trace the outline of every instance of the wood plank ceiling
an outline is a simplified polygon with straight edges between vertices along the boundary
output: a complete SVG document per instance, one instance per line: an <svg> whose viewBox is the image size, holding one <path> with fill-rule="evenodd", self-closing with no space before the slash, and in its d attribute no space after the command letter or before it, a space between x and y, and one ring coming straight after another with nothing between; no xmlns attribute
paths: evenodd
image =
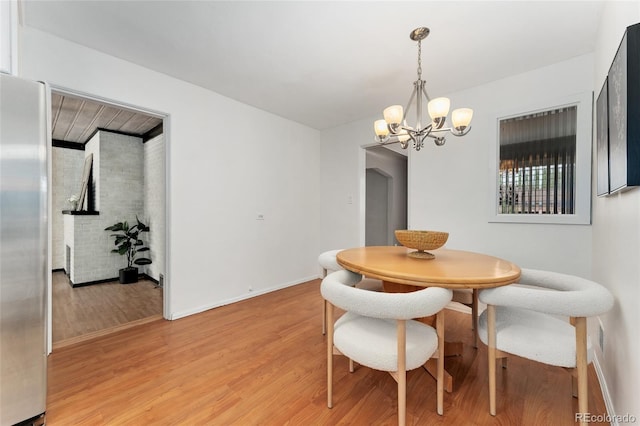
<svg viewBox="0 0 640 426"><path fill-rule="evenodd" d="M129 110L122 109L87 99L78 98L58 93L52 92L51 96L52 106L52 138L55 145L64 145L68 146L76 144L81 148L93 136L98 129L114 131L119 133L142 137L143 141L162 133L162 119Z"/></svg>

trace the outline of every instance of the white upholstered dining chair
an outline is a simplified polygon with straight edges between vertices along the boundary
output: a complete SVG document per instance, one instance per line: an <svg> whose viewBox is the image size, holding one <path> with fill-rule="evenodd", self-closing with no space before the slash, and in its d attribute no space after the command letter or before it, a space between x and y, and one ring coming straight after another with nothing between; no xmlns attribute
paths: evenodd
<svg viewBox="0 0 640 426"><path fill-rule="evenodd" d="M367 291L356 287L363 276L346 270L330 273L323 280L321 286L322 297L327 301L327 387L328 407L332 409L333 371L333 353L344 355L349 358L351 371L353 361L373 369L389 372L398 383L398 424L404 426L406 419L406 371L420 367L430 358L437 354L437 413L443 415L444 383L444 318L442 310L452 299L452 290L436 287L432 287L409 293L388 293ZM436 315L436 329L413 319ZM346 311L334 324L334 305Z"/></svg>
<svg viewBox="0 0 640 426"><path fill-rule="evenodd" d="M322 278L325 278L329 272L333 272L344 269L338 264L336 257L341 250L342 249L332 250L321 253L318 258L318 262L322 270ZM383 285L381 280L369 278L364 278L358 283L358 287L368 290L375 291L383 291ZM326 334L326 313L327 305L325 299L323 303L322 322L322 335Z"/></svg>
<svg viewBox="0 0 640 426"><path fill-rule="evenodd" d="M587 335L587 318L607 312L614 304L613 296L604 286L586 279L560 273L528 269L523 269L518 283L479 291L479 300L487 305L487 309L479 316L478 327L479 338L488 345L490 413L496 415L496 359L505 357L507 353L551 365L572 369L574 396L578 397L579 413L588 413L587 388L587 366L591 359L591 344Z"/></svg>

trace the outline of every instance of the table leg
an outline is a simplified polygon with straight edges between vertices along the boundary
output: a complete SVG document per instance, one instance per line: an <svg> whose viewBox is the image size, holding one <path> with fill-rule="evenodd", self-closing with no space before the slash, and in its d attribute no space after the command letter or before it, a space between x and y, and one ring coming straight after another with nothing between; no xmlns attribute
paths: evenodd
<svg viewBox="0 0 640 426"><path fill-rule="evenodd" d="M474 334L474 348L478 349L478 293L478 289L473 289L472 302L472 330Z"/></svg>
<svg viewBox="0 0 640 426"><path fill-rule="evenodd" d="M437 358L431 358L422 366L432 377L437 378ZM444 390L449 393L451 393L453 389L453 376L445 370L444 373Z"/></svg>
<svg viewBox="0 0 640 426"><path fill-rule="evenodd" d="M409 292L421 289L421 287L412 286L383 281L384 290L387 292ZM463 342L449 342L445 341L444 348L444 356L458 356L463 354ZM424 364L424 368L432 377L437 378L437 353L435 357L430 359ZM444 388L446 392L451 393L453 388L453 378L451 374L445 370L444 373ZM435 328L436 328L436 315L423 318L416 319Z"/></svg>

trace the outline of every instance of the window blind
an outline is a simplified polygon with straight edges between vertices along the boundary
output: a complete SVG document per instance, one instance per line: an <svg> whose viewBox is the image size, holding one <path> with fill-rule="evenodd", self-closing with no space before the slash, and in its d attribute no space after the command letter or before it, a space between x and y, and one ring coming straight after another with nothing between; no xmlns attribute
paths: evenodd
<svg viewBox="0 0 640 426"><path fill-rule="evenodd" d="M500 151L498 213L503 214L575 214L575 187L577 107L572 106L506 119L500 120Z"/></svg>

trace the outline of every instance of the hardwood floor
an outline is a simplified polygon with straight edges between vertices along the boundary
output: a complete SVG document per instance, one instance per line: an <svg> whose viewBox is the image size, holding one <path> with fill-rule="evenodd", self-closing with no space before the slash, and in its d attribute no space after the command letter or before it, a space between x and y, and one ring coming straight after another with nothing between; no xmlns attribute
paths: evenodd
<svg viewBox="0 0 640 426"><path fill-rule="evenodd" d="M162 289L156 286L152 281L141 279L138 283L121 285L117 281L81 287L72 288L65 273L57 270L52 276L53 295L52 308L52 338L54 345L54 350L59 347L98 335L103 334L115 329L142 322L149 318L157 319L162 317Z"/></svg>
<svg viewBox="0 0 640 426"><path fill-rule="evenodd" d="M335 356L334 391L334 409L326 407L326 339L321 333L321 299L318 279L303 284L173 321L159 320L54 351L48 359L47 425L332 425L336 424L397 425L396 383L389 374L358 366L353 374L349 373L347 359ZM498 369L497 417L488 414L487 347L473 348L469 315L446 310L446 334L448 339L465 341L463 355L445 359L446 367L454 376L454 392L445 394L443 416L436 415L436 385L432 377L421 368L407 374L407 425L573 425L577 402L571 395L571 377L566 370L511 357L507 369ZM589 408L592 415L604 414L606 410L593 366L589 366Z"/></svg>

